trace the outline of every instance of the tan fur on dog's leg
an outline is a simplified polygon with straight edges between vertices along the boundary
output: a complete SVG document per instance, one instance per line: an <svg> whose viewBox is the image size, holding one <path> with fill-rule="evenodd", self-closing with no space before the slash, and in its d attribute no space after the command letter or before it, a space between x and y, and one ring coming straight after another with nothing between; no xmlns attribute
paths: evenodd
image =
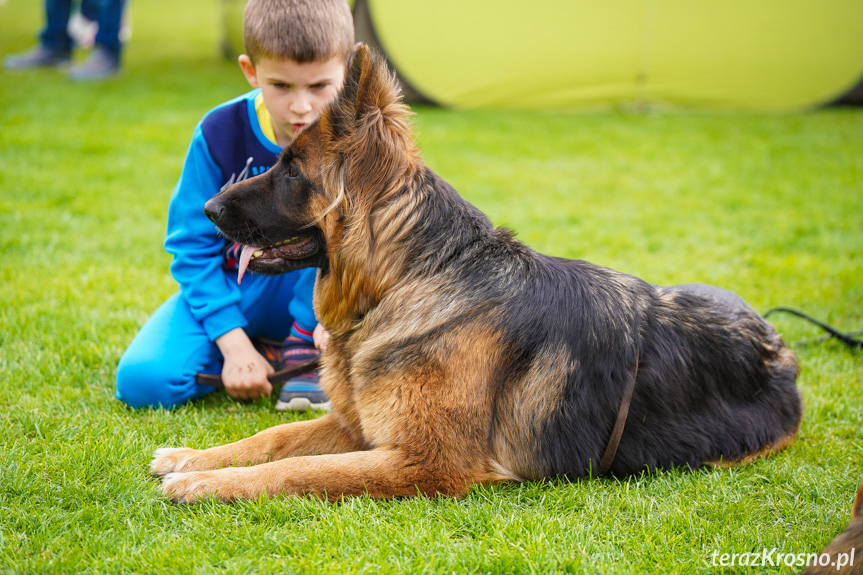
<svg viewBox="0 0 863 575"><path fill-rule="evenodd" d="M226 467L256 465L289 457L304 455L341 453L364 449L361 441L348 432L338 414L328 414L317 419L280 425L266 429L248 438L229 444L202 450L186 448L164 448L156 450L150 466L150 474L160 476L172 472L182 472L218 469Z"/></svg>
<svg viewBox="0 0 863 575"><path fill-rule="evenodd" d="M417 461L410 461L400 450L378 450L338 454L291 458L251 467L239 468L235 467L209 471L169 474L163 478L163 495L177 503L193 503L205 496L214 496L223 501L254 498L264 495L314 495L333 501L349 496L369 495L373 497L414 496L421 493L431 496L439 494L453 496L463 495L474 482L481 482L484 478L432 472L428 467Z"/></svg>

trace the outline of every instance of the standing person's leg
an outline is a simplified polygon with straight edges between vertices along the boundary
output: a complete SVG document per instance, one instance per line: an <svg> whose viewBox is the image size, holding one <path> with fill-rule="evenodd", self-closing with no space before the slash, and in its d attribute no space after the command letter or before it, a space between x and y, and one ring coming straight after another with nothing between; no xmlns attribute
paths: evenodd
<svg viewBox="0 0 863 575"><path fill-rule="evenodd" d="M91 22L98 22L99 4L101 0L81 0L80 7L80 14L86 19Z"/></svg>
<svg viewBox="0 0 863 575"><path fill-rule="evenodd" d="M39 45L27 52L7 56L4 60L4 68L14 70L23 70L42 67L67 65L70 61L73 41L67 30L71 9L71 0L45 0L45 25L39 36Z"/></svg>
<svg viewBox="0 0 863 575"><path fill-rule="evenodd" d="M69 77L74 80L97 80L107 78L119 72L122 44L120 39L124 2L123 0L92 0L98 2L97 18L98 30L95 39L95 48L86 61L70 70Z"/></svg>
<svg viewBox="0 0 863 575"><path fill-rule="evenodd" d="M120 55L122 50L122 44L120 38L120 33L122 25L123 13L125 4L124 0L98 0L97 20L98 24L98 31L95 40L96 45L100 46L115 56L119 62Z"/></svg>
<svg viewBox="0 0 863 575"><path fill-rule="evenodd" d="M71 52L73 45L73 41L67 29L71 13L72 0L45 0L45 11L46 21L45 26L41 32L39 37L41 45L49 49L58 53L67 53Z"/></svg>

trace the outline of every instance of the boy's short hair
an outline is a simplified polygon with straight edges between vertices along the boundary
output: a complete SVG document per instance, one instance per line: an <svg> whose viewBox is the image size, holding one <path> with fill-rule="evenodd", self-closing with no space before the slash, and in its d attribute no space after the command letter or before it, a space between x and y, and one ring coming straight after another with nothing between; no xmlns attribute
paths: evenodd
<svg viewBox="0 0 863 575"><path fill-rule="evenodd" d="M320 62L339 57L346 61L354 43L354 28L352 15L346 0L250 0L246 6L244 16L244 42L246 52L254 64L259 58L279 60L289 59L299 63Z"/></svg>

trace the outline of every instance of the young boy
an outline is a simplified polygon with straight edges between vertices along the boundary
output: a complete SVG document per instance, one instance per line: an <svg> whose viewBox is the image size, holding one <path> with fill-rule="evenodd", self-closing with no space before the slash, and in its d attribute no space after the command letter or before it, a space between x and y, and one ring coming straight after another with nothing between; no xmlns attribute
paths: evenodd
<svg viewBox="0 0 863 575"><path fill-rule="evenodd" d="M351 13L345 0L250 0L243 15L246 54L239 56L239 65L253 90L210 111L196 127L181 175L170 202L165 249L174 256L170 269L181 290L165 302L142 327L118 363L116 397L133 407L158 406L169 408L214 391L212 387L195 384L196 373L220 373L228 394L237 399L254 399L273 392L267 376L275 370L253 345L251 338L284 339L287 364L313 358L318 353L313 344L313 332L320 334L311 305L316 270L312 268L272 277L246 274L238 286L238 258L242 247L226 241L203 213L203 204L224 187L263 172L276 163L279 152L335 98L343 80L347 58L355 40ZM285 383L276 409L323 408L326 400L313 373Z"/></svg>

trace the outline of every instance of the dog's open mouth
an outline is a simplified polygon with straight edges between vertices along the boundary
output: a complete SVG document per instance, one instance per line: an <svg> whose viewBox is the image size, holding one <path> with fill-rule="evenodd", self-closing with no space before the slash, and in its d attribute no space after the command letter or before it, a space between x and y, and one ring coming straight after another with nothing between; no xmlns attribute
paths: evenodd
<svg viewBox="0 0 863 575"><path fill-rule="evenodd" d="M268 273L270 267L278 273L277 269L283 266L286 260L301 260L317 254L319 248L318 243L310 236L301 234L267 247L260 247L244 245L241 253L238 272L238 284L248 268L256 272Z"/></svg>

